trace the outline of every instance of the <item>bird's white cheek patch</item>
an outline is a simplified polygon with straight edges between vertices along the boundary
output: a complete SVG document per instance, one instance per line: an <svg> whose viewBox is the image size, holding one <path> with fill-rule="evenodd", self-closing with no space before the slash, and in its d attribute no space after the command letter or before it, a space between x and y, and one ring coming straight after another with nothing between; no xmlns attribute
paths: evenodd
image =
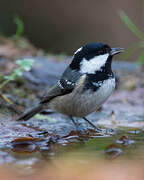
<svg viewBox="0 0 144 180"><path fill-rule="evenodd" d="M107 52L107 54L96 56L90 60L83 59L80 65L81 65L80 69L81 68L80 72L83 73L87 73L94 74L96 70L97 71L100 70L102 66L104 66L108 58L109 54Z"/></svg>

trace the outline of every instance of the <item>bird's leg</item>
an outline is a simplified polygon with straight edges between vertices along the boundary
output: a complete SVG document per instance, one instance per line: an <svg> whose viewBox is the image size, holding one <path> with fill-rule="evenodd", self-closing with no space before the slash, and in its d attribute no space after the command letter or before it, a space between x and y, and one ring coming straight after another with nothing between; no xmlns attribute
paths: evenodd
<svg viewBox="0 0 144 180"><path fill-rule="evenodd" d="M81 129L78 124L77 124L72 116L70 116L70 118L75 126L76 127L76 131L81 131Z"/></svg>
<svg viewBox="0 0 144 180"><path fill-rule="evenodd" d="M82 118L95 129L97 130L95 131L101 132L102 130L96 126L85 117Z"/></svg>

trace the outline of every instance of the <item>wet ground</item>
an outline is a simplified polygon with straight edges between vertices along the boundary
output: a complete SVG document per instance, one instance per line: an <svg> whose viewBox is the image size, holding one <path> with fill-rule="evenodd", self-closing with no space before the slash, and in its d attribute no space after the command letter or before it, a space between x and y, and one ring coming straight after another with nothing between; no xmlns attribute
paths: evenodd
<svg viewBox="0 0 144 180"><path fill-rule="evenodd" d="M0 104L1 109L0 116L0 165L10 164L18 173L26 176L35 174L35 172L42 169L47 166L53 166L57 169L60 165L56 161L67 159L67 162L73 160L82 164L86 164L90 161L95 162L98 160L123 160L130 159L143 160L144 136L144 73L139 66L133 63L123 62L116 62L113 63L113 69L117 76L117 89L99 111L88 116L88 119L103 130L101 133L97 132L85 122L81 119L77 119L79 125L83 131L77 132L70 119L62 114L46 111L25 122L24 121L16 122L15 119L18 115L15 113L13 108L7 104L1 99ZM14 104L13 106L17 108L21 112L38 102L38 99L43 95L44 91L55 83L67 65L70 59L69 57L63 57L52 56L48 57L34 58L35 62L31 71L24 74L23 78L17 80L13 83L8 84L7 87L3 90L3 94L7 96ZM3 65L3 70L13 64L1 58L1 68ZM65 58L63 62L56 60Z"/></svg>

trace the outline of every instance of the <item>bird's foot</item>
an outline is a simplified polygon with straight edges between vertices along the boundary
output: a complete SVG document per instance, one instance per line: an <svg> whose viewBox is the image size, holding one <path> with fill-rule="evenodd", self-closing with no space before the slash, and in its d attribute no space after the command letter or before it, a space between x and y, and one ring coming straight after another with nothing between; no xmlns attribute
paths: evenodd
<svg viewBox="0 0 144 180"><path fill-rule="evenodd" d="M98 128L98 130L97 131L102 134L105 135L111 135L115 133L114 129L110 128L108 129Z"/></svg>
<svg viewBox="0 0 144 180"><path fill-rule="evenodd" d="M109 134L113 134L114 132L114 130L112 129L102 129L98 127L88 120L87 118L83 117L84 120L92 127L93 127L94 131L97 133L104 134L102 135ZM70 117L70 118L75 126L76 130L78 133L82 133L86 132L86 129L85 129L78 123L72 118L74 117Z"/></svg>
<svg viewBox="0 0 144 180"><path fill-rule="evenodd" d="M77 122L72 118L74 117L70 117L70 118L72 121L76 129L76 131L82 133L80 132L85 132L85 129Z"/></svg>
<svg viewBox="0 0 144 180"><path fill-rule="evenodd" d="M114 129L110 128L106 129L105 128L105 133L108 134L114 134L115 130L114 132Z"/></svg>
<svg viewBox="0 0 144 180"><path fill-rule="evenodd" d="M97 132L102 133L103 131L104 130L100 128L95 125L87 119L88 118L83 117L84 120L96 130Z"/></svg>

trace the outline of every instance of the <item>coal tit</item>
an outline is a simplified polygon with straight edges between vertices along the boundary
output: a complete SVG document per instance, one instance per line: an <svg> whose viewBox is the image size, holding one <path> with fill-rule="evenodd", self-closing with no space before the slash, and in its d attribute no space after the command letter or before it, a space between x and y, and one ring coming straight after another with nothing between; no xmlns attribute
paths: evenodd
<svg viewBox="0 0 144 180"><path fill-rule="evenodd" d="M69 116L75 125L76 125L75 121L74 121L73 117L81 117L96 129L97 127L87 119L84 117L95 111L103 104L112 93L115 88L115 78L113 73L111 69L111 65L113 56L119 53L123 52L124 48L112 48L106 44L102 43L90 43L83 46L76 51L73 56L72 61L66 69L62 75L60 79L45 95L41 100L38 105L29 111L20 116L17 120L27 120L32 117L37 113L41 112L44 109L49 108L55 110L55 111Z"/></svg>

